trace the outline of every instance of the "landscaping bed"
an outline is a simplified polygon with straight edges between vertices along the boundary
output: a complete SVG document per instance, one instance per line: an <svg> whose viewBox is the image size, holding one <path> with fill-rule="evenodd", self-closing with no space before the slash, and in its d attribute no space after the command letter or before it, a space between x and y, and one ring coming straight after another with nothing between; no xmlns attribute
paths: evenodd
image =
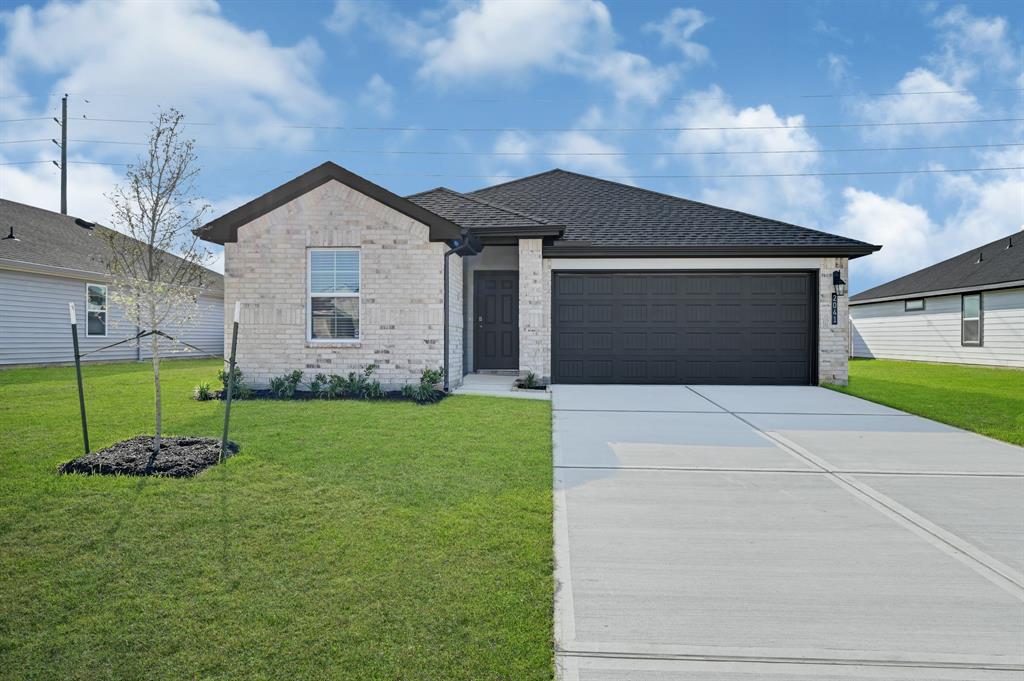
<svg viewBox="0 0 1024 681"><path fill-rule="evenodd" d="M178 477L192 477L220 461L221 441L213 438L199 437L166 437L162 439L159 453L154 454L154 436L137 436L114 444L101 450L89 453L62 464L59 468L60 473ZM239 449L238 444L228 441L226 456L234 455Z"/></svg>

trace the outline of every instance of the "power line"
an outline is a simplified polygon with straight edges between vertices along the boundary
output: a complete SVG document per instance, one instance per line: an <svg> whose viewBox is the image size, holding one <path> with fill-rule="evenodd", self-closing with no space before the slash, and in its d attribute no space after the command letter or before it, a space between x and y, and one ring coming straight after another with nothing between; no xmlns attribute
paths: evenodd
<svg viewBox="0 0 1024 681"><path fill-rule="evenodd" d="M825 153L878 152L908 151L957 150L987 148L1022 147L1023 142L1000 142L992 143L945 145L927 145L888 147L809 148L803 149L757 150L665 151L570 152L556 151L528 151L514 152L492 151L357 149L303 148L288 150L293 152L374 155L398 155L515 157L542 156L569 157L627 157L692 156L773 155ZM197 149L248 151L281 151L280 148L260 146L196 145ZM146 146L146 142L115 140L73 139L69 142L88 144ZM44 138L16 140L0 140L0 144L38 143L52 141Z"/></svg>
<svg viewBox="0 0 1024 681"><path fill-rule="evenodd" d="M959 168L937 168L902 170L878 170L792 173L709 174L642 174L604 175L603 177L612 179L711 179L748 178L816 177L829 176L884 175L982 172L1007 171L1024 170L1024 166L1005 167ZM444 178L518 178L522 175L492 174L413 173L385 171L366 171L364 175ZM83 161L69 161L70 164L115 166L128 166L128 163ZM53 163L47 160L35 160L37 161L5 162L0 165L11 165ZM282 169L252 171L255 172L277 172Z"/></svg>
<svg viewBox="0 0 1024 681"><path fill-rule="evenodd" d="M787 94L772 94L773 99L828 99L870 97L902 97L923 96L968 95L989 93L1023 92L1024 88L994 88L974 90L931 90L904 92L900 91L888 91L833 93ZM546 102L606 100L617 98L613 95L604 95L573 97L518 96L498 97L464 97L445 95L445 101L475 102L482 103L503 103L511 101ZM167 93L91 93L69 93L75 96L87 99L119 98L138 99L167 99ZM682 96L680 97L663 97L662 101L677 102L726 101L736 99L728 96ZM0 97L0 100L34 98L30 93ZM434 99L425 97L405 97L406 101L434 101ZM47 98L61 95L63 93L45 93Z"/></svg>
<svg viewBox="0 0 1024 681"><path fill-rule="evenodd" d="M980 124L1024 121L1024 118L993 118L985 119L860 123L836 123L757 126L690 126L668 127L520 127L428 127L406 126L359 126L280 124L265 126L292 129L329 130L370 132L451 132L469 133L476 132L620 132L624 133L649 132L730 131L748 130L752 131L794 129L855 128L889 127L927 125ZM149 120L136 119L84 118L80 121L128 124L152 124ZM184 122L187 126L224 127L227 123L201 122Z"/></svg>

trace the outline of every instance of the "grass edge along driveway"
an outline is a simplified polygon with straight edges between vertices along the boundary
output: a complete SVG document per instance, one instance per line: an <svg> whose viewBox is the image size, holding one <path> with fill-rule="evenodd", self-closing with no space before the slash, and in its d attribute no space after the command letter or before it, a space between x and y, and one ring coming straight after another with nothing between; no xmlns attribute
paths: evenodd
<svg viewBox="0 0 1024 681"><path fill-rule="evenodd" d="M191 479L59 476L54 468L82 450L73 367L0 371L0 594L0 678L35 679L239 679L551 679L552 670L551 416L548 402L465 396L426 407L408 403L242 401L232 407L232 435L244 448L238 456ZM151 430L151 368L145 364L87 365L84 370L92 445L96 448ZM195 383L215 380L219 361L180 361L164 364L165 424L169 435L219 436L224 405L188 399Z"/></svg>
<svg viewBox="0 0 1024 681"><path fill-rule="evenodd" d="M828 388L1024 447L1024 370L976 366L888 360L851 359L849 365L850 377L848 386L825 384Z"/></svg>

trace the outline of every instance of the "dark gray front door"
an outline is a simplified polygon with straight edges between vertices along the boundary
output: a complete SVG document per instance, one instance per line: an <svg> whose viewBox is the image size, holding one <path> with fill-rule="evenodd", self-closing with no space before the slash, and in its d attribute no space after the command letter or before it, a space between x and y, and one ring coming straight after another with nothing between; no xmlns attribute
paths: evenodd
<svg viewBox="0 0 1024 681"><path fill-rule="evenodd" d="M514 271L476 271L474 283L474 365L476 369L492 370L497 369L518 369L519 362L518 351L518 273Z"/></svg>
<svg viewBox="0 0 1024 681"><path fill-rule="evenodd" d="M685 273L621 272L567 272L554 274L553 311L553 383L691 384L811 384L814 369L816 313L814 277L806 272L689 272Z"/></svg>

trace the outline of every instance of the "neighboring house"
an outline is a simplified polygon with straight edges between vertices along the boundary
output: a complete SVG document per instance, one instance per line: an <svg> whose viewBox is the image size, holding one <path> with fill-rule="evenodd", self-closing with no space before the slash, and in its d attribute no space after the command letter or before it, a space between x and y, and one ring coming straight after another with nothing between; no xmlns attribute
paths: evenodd
<svg viewBox="0 0 1024 681"><path fill-rule="evenodd" d="M138 329L123 318L122 312L112 299L109 278L105 272L109 245L102 235L107 228L77 218L0 198L0 227L7 238L0 239L0 365L43 364L74 361L67 303L75 302L78 320L80 348L83 354L137 334ZM213 354L223 354L223 276L206 270L204 276L208 283L199 296L199 316L186 328L165 329L168 333ZM85 357L83 361L134 360L150 358L150 345L146 341L126 343ZM199 354L179 346L174 354Z"/></svg>
<svg viewBox="0 0 1024 681"><path fill-rule="evenodd" d="M225 303L242 302L238 358L245 375L259 384L287 371L344 373L373 362L383 383L393 386L416 380L422 369L446 364L453 387L472 371L530 372L556 383L659 383L810 384L847 381L849 330L845 286L848 259L870 254L879 246L558 169L465 194L442 188L402 198L332 163L326 163L196 230L202 238L225 246ZM462 250L446 258L445 254L457 242ZM445 259L452 265L446 287Z"/></svg>
<svg viewBox="0 0 1024 681"><path fill-rule="evenodd" d="M850 301L853 330L852 353L854 357L879 358L1016 367L1024 367L1024 232L1000 239L853 296Z"/></svg>

